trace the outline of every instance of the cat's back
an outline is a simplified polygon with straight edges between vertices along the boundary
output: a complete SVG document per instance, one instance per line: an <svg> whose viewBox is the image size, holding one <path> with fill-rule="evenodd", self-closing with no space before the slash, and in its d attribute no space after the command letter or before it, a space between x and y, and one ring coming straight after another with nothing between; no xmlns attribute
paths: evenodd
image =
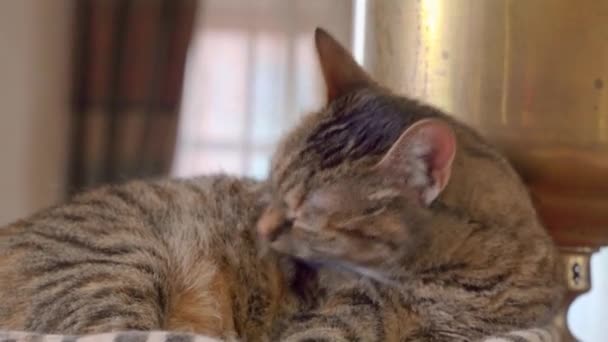
<svg viewBox="0 0 608 342"><path fill-rule="evenodd" d="M167 179L144 181L132 181L124 184L104 186L75 196L65 203L44 210L0 229L0 255L7 258L11 253L17 255L18 251L41 252L57 257L70 255L70 253L123 256L146 251L146 245L156 243L169 249L178 249L175 244L196 243L203 247L213 244L233 242L229 239L243 234L250 235L252 222L257 218L261 203L259 199L262 185L252 180L222 175L215 175L186 179ZM122 247L104 248L104 244L112 242L116 245L119 240L123 243ZM130 251L128 245L139 247Z"/></svg>
<svg viewBox="0 0 608 342"><path fill-rule="evenodd" d="M0 328L50 332L80 333L121 329L147 329L171 328L195 331L211 327L217 330L234 330L234 322L224 317L233 316L231 297L236 277L243 277L252 282L254 264L259 260L243 261L243 256L255 256L255 241L251 227L257 217L260 185L253 181L224 176L210 176L184 180L135 181L120 185L106 186L77 196L65 204L54 207L0 229ZM193 311L191 307L209 307L209 312ZM245 269L240 274L235 269Z"/></svg>

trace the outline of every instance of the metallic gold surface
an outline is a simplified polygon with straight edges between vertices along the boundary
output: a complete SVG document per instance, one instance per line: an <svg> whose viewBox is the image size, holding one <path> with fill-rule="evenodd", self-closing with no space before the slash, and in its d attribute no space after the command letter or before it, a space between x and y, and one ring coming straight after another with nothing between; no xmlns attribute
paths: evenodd
<svg viewBox="0 0 608 342"><path fill-rule="evenodd" d="M443 109L470 124L505 150L532 189L542 215L554 237L563 245L608 245L608 1L584 0L368 0L367 6L364 65L382 83L407 95L423 99Z"/></svg>

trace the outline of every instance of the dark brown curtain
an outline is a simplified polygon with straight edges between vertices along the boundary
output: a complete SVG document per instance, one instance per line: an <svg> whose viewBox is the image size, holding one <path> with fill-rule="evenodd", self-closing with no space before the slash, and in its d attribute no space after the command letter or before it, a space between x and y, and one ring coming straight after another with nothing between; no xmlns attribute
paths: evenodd
<svg viewBox="0 0 608 342"><path fill-rule="evenodd" d="M74 95L74 111L70 192L104 183L122 182L128 179L164 175L169 171L174 151L179 104L187 49L190 41L195 12L196 0L76 0L77 8Z"/></svg>

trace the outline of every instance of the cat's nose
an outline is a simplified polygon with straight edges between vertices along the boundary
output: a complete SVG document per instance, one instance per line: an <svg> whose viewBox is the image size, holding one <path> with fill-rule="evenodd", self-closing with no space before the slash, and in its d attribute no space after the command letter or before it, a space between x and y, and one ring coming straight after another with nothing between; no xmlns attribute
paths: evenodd
<svg viewBox="0 0 608 342"><path fill-rule="evenodd" d="M276 239L281 233L291 228L293 221L286 218L282 211L272 207L269 207L261 216L257 223L257 231L260 237L272 241Z"/></svg>

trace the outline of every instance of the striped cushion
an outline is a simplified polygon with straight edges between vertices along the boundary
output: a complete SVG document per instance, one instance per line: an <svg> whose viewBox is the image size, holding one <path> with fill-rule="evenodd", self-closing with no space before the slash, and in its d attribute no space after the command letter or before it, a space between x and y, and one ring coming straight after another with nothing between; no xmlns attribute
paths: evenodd
<svg viewBox="0 0 608 342"><path fill-rule="evenodd" d="M148 332L136 331L115 332L107 333L78 336L58 335L48 335L24 332L10 331L0 331L0 342L105 342L208 342L218 342L223 340L205 336L182 333L175 333L163 331L152 331ZM552 326L548 328L539 328L515 331L508 333L485 338L478 342L561 342L560 336L558 330Z"/></svg>

